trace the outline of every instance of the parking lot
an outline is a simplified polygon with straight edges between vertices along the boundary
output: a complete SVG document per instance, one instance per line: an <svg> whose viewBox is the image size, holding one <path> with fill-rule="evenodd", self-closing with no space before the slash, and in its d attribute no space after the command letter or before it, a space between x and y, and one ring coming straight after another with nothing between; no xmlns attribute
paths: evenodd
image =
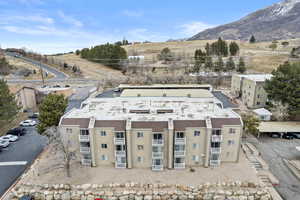
<svg viewBox="0 0 300 200"><path fill-rule="evenodd" d="M300 160L300 152L296 150L296 146L300 146L300 139L289 140L277 138L272 138L264 134L258 141L256 138L247 138L246 140L256 146L264 160L269 164L270 170L277 178L281 182L276 188L282 197L287 200L300 200L300 180L295 177L291 172L288 167L284 164L283 159L292 160Z"/></svg>
<svg viewBox="0 0 300 200"><path fill-rule="evenodd" d="M47 142L47 138L38 134L35 127L26 127L26 132L27 132L24 136L20 136L18 141L9 143L11 144L6 148L2 149L2 152L0 152L0 198L5 192L26 169L38 155L43 149Z"/></svg>

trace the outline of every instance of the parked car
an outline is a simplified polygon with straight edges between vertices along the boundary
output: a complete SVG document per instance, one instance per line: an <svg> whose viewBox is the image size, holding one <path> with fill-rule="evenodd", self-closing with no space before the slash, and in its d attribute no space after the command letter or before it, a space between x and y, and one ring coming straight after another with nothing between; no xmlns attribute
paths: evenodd
<svg viewBox="0 0 300 200"><path fill-rule="evenodd" d="M270 137L275 138L280 138L281 136L281 134L279 133L273 132L275 133L270 133L270 135L269 133Z"/></svg>
<svg viewBox="0 0 300 200"><path fill-rule="evenodd" d="M294 135L291 133L284 133L282 137L285 139L291 140L294 139Z"/></svg>
<svg viewBox="0 0 300 200"><path fill-rule="evenodd" d="M0 138L0 147L5 148L9 146L9 141L5 140L1 140Z"/></svg>
<svg viewBox="0 0 300 200"><path fill-rule="evenodd" d="M26 121L22 121L20 124L20 126L25 126L23 127L31 126L35 126L36 124L36 122L32 120L24 120Z"/></svg>
<svg viewBox="0 0 300 200"><path fill-rule="evenodd" d="M0 140L6 140L10 142L14 142L18 140L18 136L10 135L6 135L1 137L0 136Z"/></svg>
<svg viewBox="0 0 300 200"><path fill-rule="evenodd" d="M300 139L300 133L291 133L295 139Z"/></svg>
<svg viewBox="0 0 300 200"><path fill-rule="evenodd" d="M26 129L24 128L19 127L11 129L5 134L10 135L12 135L21 136L25 134L26 134Z"/></svg>
<svg viewBox="0 0 300 200"><path fill-rule="evenodd" d="M22 196L19 200L34 200L34 197L30 195L26 195Z"/></svg>
<svg viewBox="0 0 300 200"><path fill-rule="evenodd" d="M29 118L34 119L38 118L39 117L39 113L31 113L33 114L29 115Z"/></svg>

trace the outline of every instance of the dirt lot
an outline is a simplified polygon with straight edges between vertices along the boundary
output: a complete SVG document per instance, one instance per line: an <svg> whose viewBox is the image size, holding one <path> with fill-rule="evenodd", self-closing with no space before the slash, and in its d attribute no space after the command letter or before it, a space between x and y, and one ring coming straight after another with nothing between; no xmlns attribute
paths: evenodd
<svg viewBox="0 0 300 200"><path fill-rule="evenodd" d="M74 65L79 66L81 71L82 71L82 75L86 78L95 79L97 80L102 79L109 77L123 77L122 73L119 71L103 65L98 63L91 62L87 60L80 58L81 57L74 54L64 54L66 55L59 56L55 56L55 58L67 63L71 65Z"/></svg>
<svg viewBox="0 0 300 200"><path fill-rule="evenodd" d="M9 63L9 64L13 66L13 72L16 72L17 70L26 69L33 71L34 69L36 72L36 74L31 74L28 76L23 78L30 80L40 80L41 78L41 74L40 70L37 66L32 64L28 62L26 62L20 59L9 56L6 56L6 58ZM45 79L49 79L54 77L53 74L50 73L49 72L47 77L44 76ZM12 74L11 73L8 77L8 78L12 78L16 76Z"/></svg>
<svg viewBox="0 0 300 200"><path fill-rule="evenodd" d="M58 164L59 156L50 149L45 152L39 161L35 166L33 170L29 171L28 176L22 180L23 182L36 183L46 183L50 184L59 183L70 183L74 184L95 183L101 184L114 183L136 182L143 183L174 183L190 185L195 185L207 182L230 181L240 180L241 181L249 181L258 182L254 168L250 167L249 163L242 152L241 156L240 163L232 163L222 164L222 167L218 168L205 168L201 167L197 168L195 172L191 172L187 169L183 170L165 170L161 172L154 172L149 169L116 169L112 167L97 167L91 168L82 166L78 163L74 163L71 169L72 178L67 178L65 170ZM50 166L56 166L54 170ZM53 163L57 161L57 165Z"/></svg>
<svg viewBox="0 0 300 200"><path fill-rule="evenodd" d="M250 70L253 70L257 72L270 72L274 69L280 64L288 60L288 56L294 46L295 47L300 46L300 39L296 39L292 40L288 40L290 44L286 48L281 45L282 40L277 42L278 48L274 51L269 48L271 42L263 42L252 44L247 43L249 42L236 41L239 45L241 50L240 55L244 57L248 65ZM171 51L178 55L189 57L193 57L195 50L200 48L204 50L206 43L211 43L215 41L209 40L198 40L196 41L168 42L156 43L152 43L129 45L123 47L128 51L128 55L138 54L136 55L144 55L146 60L151 60L156 59L157 55L163 48L167 47L171 49Z"/></svg>

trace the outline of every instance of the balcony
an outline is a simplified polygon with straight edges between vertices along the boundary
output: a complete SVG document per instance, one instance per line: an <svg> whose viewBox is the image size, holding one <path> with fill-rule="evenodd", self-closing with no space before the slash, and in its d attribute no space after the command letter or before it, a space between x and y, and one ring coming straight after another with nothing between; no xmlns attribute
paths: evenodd
<svg viewBox="0 0 300 200"><path fill-rule="evenodd" d="M174 151L174 156L177 157L181 157L185 156L185 151Z"/></svg>
<svg viewBox="0 0 300 200"><path fill-rule="evenodd" d="M219 160L210 160L210 166L220 166L221 161Z"/></svg>
<svg viewBox="0 0 300 200"><path fill-rule="evenodd" d="M116 162L115 164L115 168L126 168L126 163L120 163Z"/></svg>
<svg viewBox="0 0 300 200"><path fill-rule="evenodd" d="M126 156L126 152L124 151L115 151L116 157L122 157Z"/></svg>
<svg viewBox="0 0 300 200"><path fill-rule="evenodd" d="M175 144L185 144L186 142L186 138L185 137L183 138L175 138Z"/></svg>
<svg viewBox="0 0 300 200"><path fill-rule="evenodd" d="M185 163L174 163L174 168L177 169L184 169L185 167Z"/></svg>
<svg viewBox="0 0 300 200"><path fill-rule="evenodd" d="M91 166L92 162L92 160L90 159L82 159L81 162L81 164L87 166Z"/></svg>
<svg viewBox="0 0 300 200"><path fill-rule="evenodd" d="M221 148L219 147L211 147L211 153L216 154L220 154L221 152Z"/></svg>
<svg viewBox="0 0 300 200"><path fill-rule="evenodd" d="M114 144L117 145L125 145L125 138L119 138L115 137L114 140Z"/></svg>
<svg viewBox="0 0 300 200"><path fill-rule="evenodd" d="M162 139L153 139L152 141L152 145L163 146L164 144L164 140Z"/></svg>
<svg viewBox="0 0 300 200"><path fill-rule="evenodd" d="M161 158L162 160L163 156L163 152L152 152L152 158Z"/></svg>
<svg viewBox="0 0 300 200"><path fill-rule="evenodd" d="M212 135L212 142L221 142L222 140L222 135Z"/></svg>
<svg viewBox="0 0 300 200"><path fill-rule="evenodd" d="M90 140L89 135L81 135L80 133L79 137L79 141L82 142L89 142Z"/></svg>
<svg viewBox="0 0 300 200"><path fill-rule="evenodd" d="M86 154L90 153L91 151L90 147L80 147L80 152Z"/></svg>
<svg viewBox="0 0 300 200"><path fill-rule="evenodd" d="M155 171L162 171L163 169L163 165L152 165L152 170Z"/></svg>

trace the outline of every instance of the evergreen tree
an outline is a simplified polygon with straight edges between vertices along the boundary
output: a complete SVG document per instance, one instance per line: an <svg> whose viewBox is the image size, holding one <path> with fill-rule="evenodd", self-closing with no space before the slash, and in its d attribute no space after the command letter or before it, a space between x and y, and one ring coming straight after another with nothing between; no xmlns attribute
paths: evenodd
<svg viewBox="0 0 300 200"><path fill-rule="evenodd" d="M235 42L231 42L229 46L230 55L232 56L236 56L239 51L239 45Z"/></svg>
<svg viewBox="0 0 300 200"><path fill-rule="evenodd" d="M221 56L220 57L219 55L218 60L215 64L214 70L215 72L219 72L223 71L224 67L224 63L223 60Z"/></svg>
<svg viewBox="0 0 300 200"><path fill-rule="evenodd" d="M213 64L212 57L211 56L207 56L205 60L205 65L204 66L206 70L212 71L214 66Z"/></svg>
<svg viewBox="0 0 300 200"><path fill-rule="evenodd" d="M237 72L242 73L246 72L246 68L245 63L243 58L241 57L239 61L238 67L237 68Z"/></svg>
<svg viewBox="0 0 300 200"><path fill-rule="evenodd" d="M283 105L288 105L288 112L291 117L296 116L300 116L300 63L291 64L287 62L282 65L280 65L277 69L272 72L273 76L271 80L267 80L265 84L265 89L268 95L269 99L275 102L279 102Z"/></svg>
<svg viewBox="0 0 300 200"><path fill-rule="evenodd" d="M249 41L249 42L253 44L254 43L256 42L256 39L254 35L252 35Z"/></svg>
<svg viewBox="0 0 300 200"><path fill-rule="evenodd" d="M235 68L235 64L232 57L231 57L227 60L226 65L226 66L225 70L228 71L233 71Z"/></svg>
<svg viewBox="0 0 300 200"><path fill-rule="evenodd" d="M174 55L169 48L164 48L160 53L159 55L158 53L158 60L169 61L173 61L174 59Z"/></svg>
<svg viewBox="0 0 300 200"><path fill-rule="evenodd" d="M207 57L208 56L212 55L211 54L211 47L209 43L207 43L205 47Z"/></svg>
<svg viewBox="0 0 300 200"><path fill-rule="evenodd" d="M39 123L37 128L39 133L43 133L46 129L52 126L57 126L68 105L68 100L62 95L52 94L48 94L43 100L39 108Z"/></svg>
<svg viewBox="0 0 300 200"><path fill-rule="evenodd" d="M12 119L16 116L19 110L19 109L16 102L15 97L14 95L10 93L7 83L2 79L0 79L0 125L2 125L5 123L6 123Z"/></svg>

